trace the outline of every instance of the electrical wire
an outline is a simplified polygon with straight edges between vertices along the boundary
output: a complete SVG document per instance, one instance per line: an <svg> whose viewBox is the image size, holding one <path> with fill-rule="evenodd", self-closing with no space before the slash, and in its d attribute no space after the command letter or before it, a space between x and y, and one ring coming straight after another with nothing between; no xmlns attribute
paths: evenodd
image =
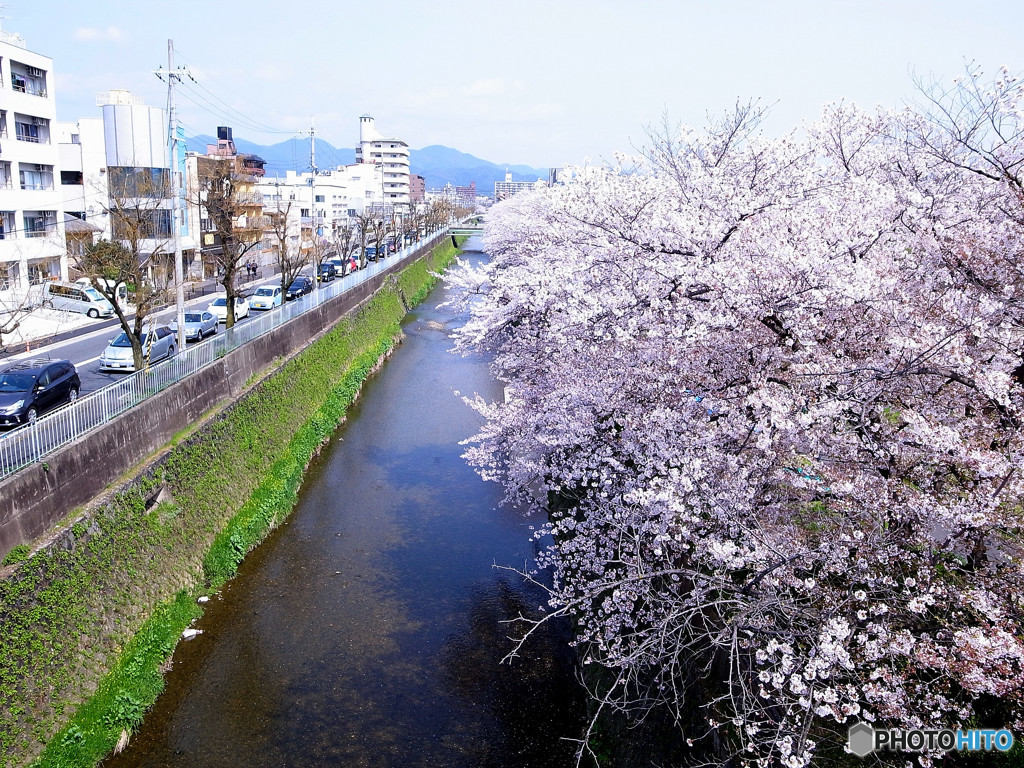
<svg viewBox="0 0 1024 768"><path fill-rule="evenodd" d="M250 117L230 104L201 82L193 77L186 68L183 73L188 77L181 77L178 81L180 86L178 93L195 106L239 128L261 134L286 135L296 138L304 138L307 134L302 131L279 129ZM316 148L331 162L332 169L343 165L334 147L321 138ZM194 135L201 135L195 128L188 126L179 119L178 123ZM296 143L292 142L293 167L298 167L298 161L296 157ZM175 46L175 53L187 60L188 57Z"/></svg>
<svg viewBox="0 0 1024 768"><path fill-rule="evenodd" d="M232 122L245 123L244 127L255 132L273 134L294 135L300 132L293 130L285 130L268 125L247 115L229 103L211 90L189 73L186 74L191 83L183 79L179 82L196 97L195 98L205 103L205 107L193 100L193 102L205 109ZM175 44L174 50L187 60L189 57L180 51ZM211 99L224 106L219 107L215 105ZM205 92L206 96L199 92Z"/></svg>

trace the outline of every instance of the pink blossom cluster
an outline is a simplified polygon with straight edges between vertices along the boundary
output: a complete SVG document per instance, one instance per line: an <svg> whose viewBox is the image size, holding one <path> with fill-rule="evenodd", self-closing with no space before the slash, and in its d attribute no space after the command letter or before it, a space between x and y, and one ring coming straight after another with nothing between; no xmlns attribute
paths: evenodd
<svg viewBox="0 0 1024 768"><path fill-rule="evenodd" d="M450 277L477 296L457 342L462 350L488 353L508 392L504 403L475 402L487 421L466 452L473 465L546 520L537 537L551 537L538 566L551 569L550 615L572 615L583 659L608 671L592 691L602 706L636 712L668 706L694 742L707 737L748 764L805 766L825 743L840 749L849 725L860 720L906 727L958 727L989 715L993 699L1012 720L984 726L1023 727L1024 635L1021 625L1022 390L1020 381L1024 338L1024 105L1020 83L1005 71L991 84L973 69L950 90L922 89L922 106L871 114L844 104L828 106L817 122L776 140L759 132L757 109L742 107L702 132L687 129L654 135L642 156L620 156L616 166L580 168L576 182L517 196L491 209L485 239L490 263Z"/></svg>

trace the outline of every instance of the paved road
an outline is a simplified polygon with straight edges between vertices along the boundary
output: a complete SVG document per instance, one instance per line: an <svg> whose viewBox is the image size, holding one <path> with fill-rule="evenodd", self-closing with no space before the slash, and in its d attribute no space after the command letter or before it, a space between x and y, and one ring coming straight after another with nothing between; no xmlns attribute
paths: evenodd
<svg viewBox="0 0 1024 768"><path fill-rule="evenodd" d="M67 359L75 364L82 382L81 394L96 391L122 378L127 374L103 372L99 370L99 358L107 345L121 330L118 320L114 318L95 322L68 333L69 337L45 346L5 358L3 362L36 357L49 357L55 359ZM250 296L259 285L279 283L279 275L273 274L245 284L240 289L241 295ZM186 308L206 308L215 295L211 292L186 300ZM173 306L158 312L154 315L158 323L169 323L176 317ZM242 325L249 321L260 312L252 309L249 317L243 318L235 324ZM219 325L219 332L223 332L224 325Z"/></svg>

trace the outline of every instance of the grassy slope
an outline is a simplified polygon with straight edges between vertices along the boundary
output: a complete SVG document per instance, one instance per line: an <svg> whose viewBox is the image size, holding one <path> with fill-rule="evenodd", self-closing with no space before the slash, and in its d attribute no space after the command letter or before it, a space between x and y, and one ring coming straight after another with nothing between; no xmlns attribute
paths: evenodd
<svg viewBox="0 0 1024 768"><path fill-rule="evenodd" d="M168 659L181 633L201 612L195 598L216 588L233 575L240 561L292 508L305 466L343 417L363 381L396 341L405 306L425 297L433 280L428 271L441 269L456 253L447 243L388 283L356 317L343 321L216 419L173 448L154 474L141 479L87 523L74 527L74 547L43 550L21 564L16 574L0 584L0 767L23 765L46 744L38 763L47 766L89 766L111 750L123 731L133 731L164 685L159 667ZM147 512L144 499L162 482L172 491L173 500Z"/></svg>

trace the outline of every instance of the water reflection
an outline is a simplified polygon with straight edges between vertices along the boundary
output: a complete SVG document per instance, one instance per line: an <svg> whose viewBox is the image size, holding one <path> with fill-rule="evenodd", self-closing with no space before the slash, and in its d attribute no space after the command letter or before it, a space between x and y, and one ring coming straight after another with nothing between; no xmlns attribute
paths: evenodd
<svg viewBox="0 0 1024 768"><path fill-rule="evenodd" d="M539 635L512 665L499 663L510 649L508 621L544 599L492 563L521 564L533 554L526 523L515 513L499 507L500 487L481 481L462 461L459 441L474 433L480 422L456 392L499 398L500 388L481 361L454 357L445 327L459 320L437 306L445 293L439 289L405 325L406 341L364 392L346 424L310 468L296 512L249 559L199 623L205 634L178 649L165 693L125 752L107 761L108 766L278 766L293 765L503 767L570 765L573 745L562 738L579 735L583 707L562 625Z"/></svg>

